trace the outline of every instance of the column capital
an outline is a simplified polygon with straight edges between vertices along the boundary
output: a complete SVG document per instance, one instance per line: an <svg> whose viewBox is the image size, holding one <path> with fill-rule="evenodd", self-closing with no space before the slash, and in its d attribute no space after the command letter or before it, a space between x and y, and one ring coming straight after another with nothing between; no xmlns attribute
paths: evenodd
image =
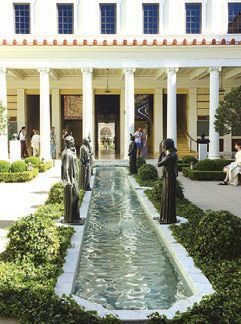
<svg viewBox="0 0 241 324"><path fill-rule="evenodd" d="M50 69L48 68L38 68L38 72L41 73L49 73Z"/></svg>
<svg viewBox="0 0 241 324"><path fill-rule="evenodd" d="M179 68L177 67L169 67L166 69L166 73L172 72L173 73L177 73L179 70Z"/></svg>
<svg viewBox="0 0 241 324"><path fill-rule="evenodd" d="M0 67L0 74L4 74L5 72L5 75L7 71L6 67Z"/></svg>
<svg viewBox="0 0 241 324"><path fill-rule="evenodd" d="M137 68L130 67L126 67L128 68L124 68L124 72L127 73L131 74L135 73L136 69Z"/></svg>
<svg viewBox="0 0 241 324"><path fill-rule="evenodd" d="M93 68L89 68L91 67L87 68L81 68L81 72L84 74L92 74L93 72Z"/></svg>
<svg viewBox="0 0 241 324"><path fill-rule="evenodd" d="M215 66L211 66L210 68L209 66L209 73L212 72L221 72L222 71L222 67Z"/></svg>

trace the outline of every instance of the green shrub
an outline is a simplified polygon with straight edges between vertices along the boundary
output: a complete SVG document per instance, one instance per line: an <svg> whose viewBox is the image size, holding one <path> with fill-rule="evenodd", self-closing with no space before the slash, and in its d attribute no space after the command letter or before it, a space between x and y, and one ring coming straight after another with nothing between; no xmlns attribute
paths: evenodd
<svg viewBox="0 0 241 324"><path fill-rule="evenodd" d="M223 171L223 168L229 164L230 164L229 160L221 159L216 159L218 160L214 160L215 165L216 167L216 171Z"/></svg>
<svg viewBox="0 0 241 324"><path fill-rule="evenodd" d="M26 164L30 163L34 166L38 166L37 167L40 165L41 161L39 157L37 157L31 156L33 157L29 157L24 160L24 161Z"/></svg>
<svg viewBox="0 0 241 324"><path fill-rule="evenodd" d="M4 173L0 173L0 182L8 183L21 182L26 182L30 181L38 175L38 169L33 169L32 171L28 171L17 173L10 173L12 172Z"/></svg>
<svg viewBox="0 0 241 324"><path fill-rule="evenodd" d="M195 169L191 170L190 168L183 168L182 171L183 171L183 175L191 179L191 180L202 181L222 181L225 177L225 173L222 171L200 171Z"/></svg>
<svg viewBox="0 0 241 324"><path fill-rule="evenodd" d="M196 166L196 169L202 171L222 171L224 166L228 165L229 163L229 161L224 159L220 159L214 160L205 159L198 162Z"/></svg>
<svg viewBox="0 0 241 324"><path fill-rule="evenodd" d="M11 165L11 172L13 172L14 173L27 171L27 166L25 162L23 161L15 161L17 162L13 162Z"/></svg>
<svg viewBox="0 0 241 324"><path fill-rule="evenodd" d="M56 203L60 204L64 202L64 187L63 183L59 182L60 183L55 183L51 188L49 194L49 196L46 202L46 204L56 204Z"/></svg>
<svg viewBox="0 0 241 324"><path fill-rule="evenodd" d="M53 204L47 204L40 207L39 207L35 213L35 216L38 217L46 218L46 216L52 219L57 219L63 216L64 210L64 204L62 203L60 204L57 203Z"/></svg>
<svg viewBox="0 0 241 324"><path fill-rule="evenodd" d="M137 160L137 169L139 169L142 165L146 164L146 162L145 158L141 157L140 156Z"/></svg>
<svg viewBox="0 0 241 324"><path fill-rule="evenodd" d="M231 259L237 257L241 257L241 220L227 211L208 211L202 219L199 224L196 230L197 235L197 239L194 246L195 253L201 258L218 259Z"/></svg>
<svg viewBox="0 0 241 324"><path fill-rule="evenodd" d="M190 164L190 162L194 162L196 164L198 161L195 157L190 155L187 155L182 158L182 163L185 164Z"/></svg>
<svg viewBox="0 0 241 324"><path fill-rule="evenodd" d="M197 163L196 168L197 170L204 171L217 171L216 168L216 164L215 166L214 160L204 159L206 160L202 160Z"/></svg>
<svg viewBox="0 0 241 324"><path fill-rule="evenodd" d="M9 172L10 168L10 163L6 161L2 160L0 160L0 173L4 172L3 173Z"/></svg>
<svg viewBox="0 0 241 324"><path fill-rule="evenodd" d="M154 184L152 189L150 190L146 190L145 192L150 201L151 201L158 211L159 209L160 211L160 206L162 194L163 179L161 178L159 178ZM183 188L180 182L178 181L177 180L176 187L176 198L179 199L183 199L184 197Z"/></svg>
<svg viewBox="0 0 241 324"><path fill-rule="evenodd" d="M47 161L49 162L41 163L39 166L39 172L44 172L48 170L53 167L52 161Z"/></svg>
<svg viewBox="0 0 241 324"><path fill-rule="evenodd" d="M138 175L141 179L142 180L154 180L158 178L158 173L156 168L152 165L148 164L143 164L138 170Z"/></svg>
<svg viewBox="0 0 241 324"><path fill-rule="evenodd" d="M42 263L55 261L58 255L59 251L60 242L59 241L57 228L54 223L50 218L42 218L32 215L21 219L10 227L8 235L10 242L7 250L11 261L17 259L21 261L25 259L29 259L32 262L37 265Z"/></svg>

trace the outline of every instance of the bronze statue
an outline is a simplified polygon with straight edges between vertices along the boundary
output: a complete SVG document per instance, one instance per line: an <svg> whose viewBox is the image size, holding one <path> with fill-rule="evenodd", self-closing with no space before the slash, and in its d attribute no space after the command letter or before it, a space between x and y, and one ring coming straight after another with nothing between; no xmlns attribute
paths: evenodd
<svg viewBox="0 0 241 324"><path fill-rule="evenodd" d="M136 155L137 157L137 145L135 141L135 135L134 137L131 133L130 135L131 143L130 142L128 155L129 157L129 168L130 174L136 174L137 172Z"/></svg>
<svg viewBox="0 0 241 324"><path fill-rule="evenodd" d="M91 173L90 162L90 157L89 142L88 138L83 138L81 147L80 148L80 164L81 168L80 173L80 188L84 190L89 191L91 190L90 185L90 177Z"/></svg>
<svg viewBox="0 0 241 324"><path fill-rule="evenodd" d="M94 155L93 148L92 148L90 135L89 134L88 141L88 146L90 154L90 165L91 175L93 175L93 165L94 161L93 156Z"/></svg>
<svg viewBox="0 0 241 324"><path fill-rule="evenodd" d="M83 224L83 220L80 218L79 211L78 185L78 167L76 153L75 155L74 138L71 136L67 136L64 140L65 144L65 148L61 156L61 178L64 184L64 223Z"/></svg>
<svg viewBox="0 0 241 324"><path fill-rule="evenodd" d="M160 224L172 224L177 222L176 215L176 179L178 174L177 167L177 163L178 159L176 147L175 149L174 145L174 141L168 138L163 141L162 146L163 149L158 160L158 167L163 166L163 182L161 202L160 220Z"/></svg>

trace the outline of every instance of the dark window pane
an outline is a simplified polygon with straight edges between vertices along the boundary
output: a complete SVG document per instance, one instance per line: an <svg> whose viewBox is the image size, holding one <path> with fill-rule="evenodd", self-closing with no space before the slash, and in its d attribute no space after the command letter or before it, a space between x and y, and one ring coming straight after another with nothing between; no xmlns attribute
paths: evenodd
<svg viewBox="0 0 241 324"><path fill-rule="evenodd" d="M30 5L28 4L16 4L14 5L15 19L15 33L18 34L29 34L30 32Z"/></svg>
<svg viewBox="0 0 241 324"><path fill-rule="evenodd" d="M197 34L201 33L201 22L202 6L200 3L196 3L194 4L190 3L186 3L186 33L189 34Z"/></svg>
<svg viewBox="0 0 241 324"><path fill-rule="evenodd" d="M115 34L116 32L116 4L100 4L101 20L101 33L104 34Z"/></svg>
<svg viewBox="0 0 241 324"><path fill-rule="evenodd" d="M58 30L59 34L73 34L73 4L57 4L58 14Z"/></svg>
<svg viewBox="0 0 241 324"><path fill-rule="evenodd" d="M241 27L241 3L229 3L228 6L229 19L228 26L228 33L232 33L230 34L236 33L240 33Z"/></svg>
<svg viewBox="0 0 241 324"><path fill-rule="evenodd" d="M144 30L144 34L158 34L159 32L159 5L157 4L143 4L143 14Z"/></svg>

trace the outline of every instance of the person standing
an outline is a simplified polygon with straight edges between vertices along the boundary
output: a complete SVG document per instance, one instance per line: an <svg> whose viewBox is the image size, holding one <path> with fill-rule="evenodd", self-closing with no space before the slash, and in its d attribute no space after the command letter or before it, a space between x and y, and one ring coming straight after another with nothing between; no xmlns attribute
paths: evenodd
<svg viewBox="0 0 241 324"><path fill-rule="evenodd" d="M52 159L56 159L56 140L55 127L51 127L50 140L50 145L51 155Z"/></svg>
<svg viewBox="0 0 241 324"><path fill-rule="evenodd" d="M20 131L19 134L19 138L21 146L21 158L25 158L29 156L28 155L26 144L26 128L27 127L23 126Z"/></svg>
<svg viewBox="0 0 241 324"><path fill-rule="evenodd" d="M142 135L143 137L142 129L140 128L138 128L134 135L135 137L135 141L137 148L137 157L138 159L141 155L142 145Z"/></svg>
<svg viewBox="0 0 241 324"><path fill-rule="evenodd" d="M35 130L34 128L34 135L32 137L31 142L31 146L33 150L33 156L39 157L40 151L40 136L38 130Z"/></svg>

